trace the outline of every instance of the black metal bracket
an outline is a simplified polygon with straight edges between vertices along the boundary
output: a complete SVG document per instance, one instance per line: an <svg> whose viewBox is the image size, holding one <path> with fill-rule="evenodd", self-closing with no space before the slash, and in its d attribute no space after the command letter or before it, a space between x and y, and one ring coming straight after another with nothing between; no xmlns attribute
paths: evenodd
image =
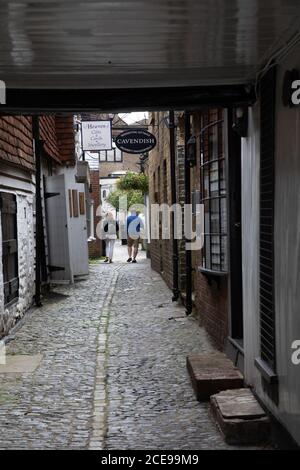
<svg viewBox="0 0 300 470"><path fill-rule="evenodd" d="M56 193L52 192L54 193L49 192L45 192L44 196L46 200L47 199L48 199L52 197L59 196L60 194L61 193Z"/></svg>
<svg viewBox="0 0 300 470"><path fill-rule="evenodd" d="M48 268L50 272L60 271L64 271L65 269L64 267L54 266L48 265L47 268Z"/></svg>

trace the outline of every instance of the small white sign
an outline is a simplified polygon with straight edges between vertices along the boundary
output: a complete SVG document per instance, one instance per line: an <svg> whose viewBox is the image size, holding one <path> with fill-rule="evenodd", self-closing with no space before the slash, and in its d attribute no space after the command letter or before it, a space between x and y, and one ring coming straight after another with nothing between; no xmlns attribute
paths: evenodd
<svg viewBox="0 0 300 470"><path fill-rule="evenodd" d="M91 151L112 150L112 128L111 121L106 121L82 121L82 143L83 151Z"/></svg>

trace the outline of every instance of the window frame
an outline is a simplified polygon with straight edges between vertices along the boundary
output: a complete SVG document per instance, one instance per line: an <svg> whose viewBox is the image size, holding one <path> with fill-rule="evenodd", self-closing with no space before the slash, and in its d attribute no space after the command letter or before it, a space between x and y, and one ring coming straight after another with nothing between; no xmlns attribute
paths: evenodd
<svg viewBox="0 0 300 470"><path fill-rule="evenodd" d="M3 283L4 307L7 308L14 303L18 301L19 297L19 271L18 248L18 234L17 211L17 200L15 194L6 192L0 192L0 209L1 221L2 243L2 265ZM13 223L12 227L13 231L13 238L7 239L4 231L10 221L5 221L5 214L9 217L13 217ZM6 213L4 209L6 204L7 204L8 209ZM12 211L8 210L11 202ZM12 274L10 271L13 265ZM10 259L11 264L8 263Z"/></svg>
<svg viewBox="0 0 300 470"><path fill-rule="evenodd" d="M123 163L123 154L122 150L117 149L113 138L112 145L112 149L110 150L105 150L99 151L99 163ZM108 160L108 152L113 152L113 160ZM116 150L119 150L121 159L117 160L116 157L117 153ZM101 154L105 154L105 159L101 159Z"/></svg>
<svg viewBox="0 0 300 470"><path fill-rule="evenodd" d="M217 113L217 119L211 120L211 112L208 111L202 115L203 123L199 138L200 142L200 181L201 185L200 198L200 202L204 205L208 204L209 208L207 212L204 211L204 244L202 250L201 264L198 270L204 274L210 274L216 276L224 276L228 275L229 264L228 239L228 212L227 208L228 202L227 186L226 167L226 157L225 134L224 130L225 122L224 110L218 108ZM211 157L211 144L209 131L217 125L217 158ZM217 237L219 242L215 245L218 247L219 269L216 268L216 263L213 263L213 245L212 241L213 237ZM217 171L217 190L211 195L212 177L212 173ZM218 214L217 221L218 227L218 231L211 232L213 214ZM217 211L212 212L212 203L217 200ZM225 220L225 231L222 225L223 220ZM225 206L222 210L222 201L225 201ZM212 167L217 164L217 169ZM207 240L209 240L209 246L207 246ZM223 170L223 179L221 177ZM220 184L223 180L223 186ZM208 221L206 218L208 213ZM224 219L223 214L226 214ZM207 258L209 256L209 263Z"/></svg>

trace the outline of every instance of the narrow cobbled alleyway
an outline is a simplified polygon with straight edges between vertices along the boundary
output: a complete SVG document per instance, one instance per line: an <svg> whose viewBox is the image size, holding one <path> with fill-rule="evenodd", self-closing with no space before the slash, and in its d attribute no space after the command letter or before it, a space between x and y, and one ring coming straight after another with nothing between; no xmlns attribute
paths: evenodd
<svg viewBox="0 0 300 470"><path fill-rule="evenodd" d="M54 292L40 309L33 309L12 334L7 345L8 355L41 355L41 362L33 373L13 374L1 374L0 395L0 449L7 449L162 449L228 449L208 413L208 405L198 403L195 399L186 370L185 362L187 353L214 350L204 330L195 326L193 318L186 318L183 308L172 303L170 292L158 274L152 271L149 262L141 252L137 265L126 264L126 247L118 247L114 264L108 265L98 262L91 265L89 278L79 281L73 286L55 287Z"/></svg>

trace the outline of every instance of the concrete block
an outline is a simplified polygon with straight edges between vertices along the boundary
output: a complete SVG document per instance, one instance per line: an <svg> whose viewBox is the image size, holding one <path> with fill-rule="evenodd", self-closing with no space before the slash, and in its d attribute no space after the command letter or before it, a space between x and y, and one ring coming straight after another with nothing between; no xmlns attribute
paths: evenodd
<svg viewBox="0 0 300 470"><path fill-rule="evenodd" d="M250 389L228 390L221 392L211 397L211 410L217 424L227 443L233 445L240 444L245 445L266 443L269 439L271 428L270 420L255 398Z"/></svg>
<svg viewBox="0 0 300 470"><path fill-rule="evenodd" d="M241 373L225 355L221 353L213 354L193 355L187 356L187 367L196 396L197 400L201 401L205 401L209 400L210 396L215 394L223 390L231 389L235 389L243 387L243 377Z"/></svg>

